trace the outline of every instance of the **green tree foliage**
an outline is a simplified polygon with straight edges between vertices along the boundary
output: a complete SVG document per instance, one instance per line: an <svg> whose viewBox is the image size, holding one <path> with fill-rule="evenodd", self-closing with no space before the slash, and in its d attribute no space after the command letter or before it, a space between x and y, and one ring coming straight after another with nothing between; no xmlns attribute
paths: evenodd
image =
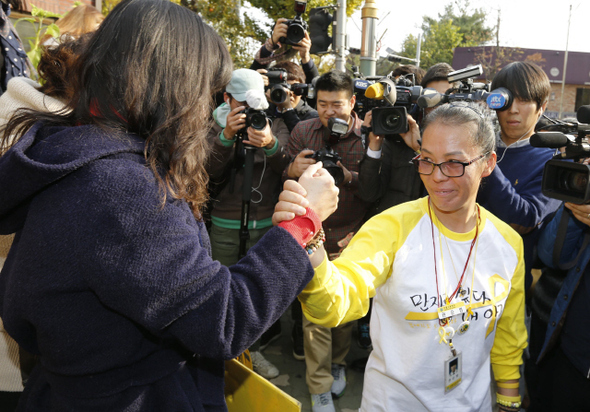
<svg viewBox="0 0 590 412"><path fill-rule="evenodd" d="M240 0L229 0L222 2L215 0L179 0L181 4L201 14L205 21L212 25L225 40L228 46L236 67L249 67L257 50L272 33L272 24L279 18L295 18L294 0L252 0L248 3ZM303 19L307 21L311 8L336 5L336 0L309 0ZM347 5L347 15L349 16L362 5L362 0L348 0ZM240 13L240 6L251 6L252 14ZM267 18L271 23L253 18L254 14ZM317 57L315 62L320 68L324 66ZM327 56L326 63L332 60Z"/></svg>
<svg viewBox="0 0 590 412"><path fill-rule="evenodd" d="M247 15L240 18L240 14L241 0L235 0L218 1L202 0L181 0L180 4L200 14L206 22L210 24L220 35L225 41L232 56L236 68L243 67L249 67L253 59L253 39L257 40L264 37L265 35L262 25Z"/></svg>
<svg viewBox="0 0 590 412"><path fill-rule="evenodd" d="M426 69L436 63L443 62L452 63L454 47L465 47L482 45L492 40L493 36L493 29L485 26L486 13L481 9L472 10L468 0L458 0L453 3L447 5L443 14L439 13L438 20L427 16L423 16L421 54L421 67ZM415 57L417 48L417 36L408 35L402 45L401 55L408 57Z"/></svg>
<svg viewBox="0 0 590 412"><path fill-rule="evenodd" d="M31 16L18 19L15 23L15 28L24 22L31 24L34 28L35 36L24 38L28 41L29 49L27 55L33 66L37 68L42 52L42 47L41 40L44 35L48 34L57 38L60 34L60 29L53 21L62 17L62 15L41 9L32 4Z"/></svg>
<svg viewBox="0 0 590 412"><path fill-rule="evenodd" d="M180 4L201 15L203 19L213 27L226 42L236 68L249 67L253 61L254 55L258 49L270 35L272 31L272 24L279 18L295 18L294 0L250 0L249 2L241 0L169 0ZM303 17L307 22L309 11L313 8L333 5L337 4L336 0L308 0L307 9ZM362 5L363 0L347 0L347 15L349 16ZM329 70L333 60L327 55L323 63L318 57L314 57L317 66L322 70ZM103 14L107 14L120 0L103 0ZM243 7L250 9L252 13L243 13ZM254 14L261 18L253 18ZM265 18L272 22L263 21Z"/></svg>
<svg viewBox="0 0 590 412"><path fill-rule="evenodd" d="M462 36L460 47L478 46L487 43L493 39L493 29L485 26L486 13L481 9L471 10L469 0L457 0L452 4L445 5L445 12L438 16L438 22L452 21L453 25L459 28L459 32ZM429 17L425 16L422 28L426 37L429 33L429 29L437 20Z"/></svg>

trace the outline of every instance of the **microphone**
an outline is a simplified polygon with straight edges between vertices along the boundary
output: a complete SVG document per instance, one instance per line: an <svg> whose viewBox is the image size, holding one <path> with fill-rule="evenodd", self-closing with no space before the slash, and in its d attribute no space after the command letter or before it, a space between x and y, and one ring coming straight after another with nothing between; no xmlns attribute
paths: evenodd
<svg viewBox="0 0 590 412"><path fill-rule="evenodd" d="M580 106L580 107L577 111L577 118L578 122L586 124L590 124L590 105L583 105L585 106Z"/></svg>
<svg viewBox="0 0 590 412"><path fill-rule="evenodd" d="M439 93L433 88L427 88L423 90L423 94L417 99L417 103L419 107L423 109L427 108L431 108L448 101L448 97L446 95Z"/></svg>
<svg viewBox="0 0 590 412"><path fill-rule="evenodd" d="M513 99L512 93L506 88L501 87L494 90L487 95L486 101L490 109L497 110L501 111L506 109L512 105Z"/></svg>
<svg viewBox="0 0 590 412"><path fill-rule="evenodd" d="M536 147L559 148L563 147L568 145L569 141L568 137L564 134L559 132L537 132L530 137L530 142L531 146Z"/></svg>
<svg viewBox="0 0 590 412"><path fill-rule="evenodd" d="M384 96L384 86L380 83L374 83L366 88L365 95L367 97L371 99L379 100L383 100Z"/></svg>
<svg viewBox="0 0 590 412"><path fill-rule="evenodd" d="M365 96L371 99L380 100L385 100L388 104L393 106L395 104L397 97L397 92L395 83L391 80L385 77L381 79L377 82L367 87L365 92Z"/></svg>

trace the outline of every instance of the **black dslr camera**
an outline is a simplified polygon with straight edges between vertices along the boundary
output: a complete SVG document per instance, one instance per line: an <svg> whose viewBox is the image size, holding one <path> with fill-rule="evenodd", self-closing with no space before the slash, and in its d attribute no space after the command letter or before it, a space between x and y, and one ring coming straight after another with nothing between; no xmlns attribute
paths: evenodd
<svg viewBox="0 0 590 412"><path fill-rule="evenodd" d="M239 112L246 115L246 122L244 127L237 132L238 139L243 140L247 135L247 128L251 127L257 130L262 130L266 127L267 123L267 116L265 110L256 110L251 108L247 108Z"/></svg>
<svg viewBox="0 0 590 412"><path fill-rule="evenodd" d="M281 104L286 100L288 96L287 92L290 88L290 86L287 82L288 74L286 70L281 68L270 68L265 75L268 77L269 84L265 89L270 89L270 98L273 103L277 104Z"/></svg>
<svg viewBox="0 0 590 412"><path fill-rule="evenodd" d="M322 166L331 174L335 181L336 186L340 185L344 179L344 173L342 168L337 163L343 159L333 150L331 146L337 144L341 137L347 133L349 127L347 122L341 119L333 117L328 120L328 128L330 132L328 145L327 146L305 157L312 158L322 162Z"/></svg>
<svg viewBox="0 0 590 412"><path fill-rule="evenodd" d="M530 145L537 147L559 148L565 146L565 151L556 155L546 163L543 172L542 191L547 197L578 204L590 204L590 166L576 162L584 158L590 157L590 147L586 137L590 132L590 105L580 107L577 112L577 119L580 123L557 122L544 127L530 137ZM575 162L568 161L563 159L571 159Z"/></svg>
<svg viewBox="0 0 590 412"><path fill-rule="evenodd" d="M282 37L278 40L283 44L292 45L296 45L305 37L305 33L308 27L306 22L302 19L301 15L306 12L307 0L305 1L295 1L294 9L296 13L296 17L283 23L288 26L287 33L286 37Z"/></svg>

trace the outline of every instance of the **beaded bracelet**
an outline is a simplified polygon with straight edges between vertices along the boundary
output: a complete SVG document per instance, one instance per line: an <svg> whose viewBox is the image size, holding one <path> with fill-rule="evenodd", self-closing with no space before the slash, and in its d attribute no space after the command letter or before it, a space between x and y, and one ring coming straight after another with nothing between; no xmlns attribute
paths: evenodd
<svg viewBox="0 0 590 412"><path fill-rule="evenodd" d="M520 395L518 396L509 396L503 395L499 393L496 393L497 402L501 409L511 412L516 412L520 411L521 407L521 399Z"/></svg>
<svg viewBox="0 0 590 412"><path fill-rule="evenodd" d="M322 246L326 239L325 237L325 233L322 227L319 230L313 238L307 243L305 247L305 251L310 255L314 253L318 248Z"/></svg>

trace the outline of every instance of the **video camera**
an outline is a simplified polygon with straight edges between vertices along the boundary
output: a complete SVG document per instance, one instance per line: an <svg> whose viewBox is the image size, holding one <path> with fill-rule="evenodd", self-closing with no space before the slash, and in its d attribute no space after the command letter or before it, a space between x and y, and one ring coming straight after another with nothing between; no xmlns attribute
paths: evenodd
<svg viewBox="0 0 590 412"><path fill-rule="evenodd" d="M334 179L336 186L340 185L344 179L344 173L342 167L337 164L343 159L334 150L332 146L338 143L341 137L348 133L349 123L339 118L333 117L328 120L328 128L330 132L329 142L325 147L320 149L312 154L306 156L307 158L311 158L322 162L322 167L330 173Z"/></svg>
<svg viewBox="0 0 590 412"><path fill-rule="evenodd" d="M499 88L489 92L489 83L473 82L473 78L480 76L484 72L481 64L452 72L447 75L447 80L450 84L459 82L458 86L452 88L442 94L431 88L426 88L418 100L418 105L422 108L431 108L446 103L451 103L457 101L468 101L473 102L486 101L489 108L498 111L506 110L512 105L513 97L510 91L505 88Z"/></svg>
<svg viewBox="0 0 590 412"><path fill-rule="evenodd" d="M372 109L372 125L373 133L380 135L390 136L408 131L408 127L407 116L408 112L413 113L419 108L416 104L418 99L421 95L423 90L421 86L415 86L413 74L399 76L396 80L391 74L372 80L373 78L355 80L355 91L360 90L364 89L364 94L358 97L356 101L360 101L360 109L365 113Z"/></svg>
<svg viewBox="0 0 590 412"><path fill-rule="evenodd" d="M361 119L364 119L366 113L378 107L384 106L387 102L383 100L379 100L371 99L365 96L365 93L368 87L374 84L376 79L377 80L382 77L371 77L369 78L358 78L354 79L353 83L354 87L354 93L356 97L355 105L354 110Z"/></svg>
<svg viewBox="0 0 590 412"><path fill-rule="evenodd" d="M270 90L270 98L272 102L276 104L280 104L284 102L288 97L287 90L290 90L290 86L287 82L288 77L288 73L285 69L279 68L269 68L265 74L268 78L270 84L265 88Z"/></svg>
<svg viewBox="0 0 590 412"><path fill-rule="evenodd" d="M296 13L296 17L283 23L288 26L287 31L286 37L282 37L278 40L283 44L292 45L297 45L305 36L308 26L301 16L306 10L307 4L307 0L303 1L295 1L294 9Z"/></svg>
<svg viewBox="0 0 590 412"><path fill-rule="evenodd" d="M558 154L546 163L543 172L542 191L545 196L564 201L579 204L590 204L590 166L576 162L584 158L590 157L590 146L587 140L587 136L590 132L590 105L579 107L576 116L579 123L558 122L543 127L530 137L530 144L535 147L566 148L563 152ZM564 159L575 160L573 162Z"/></svg>

